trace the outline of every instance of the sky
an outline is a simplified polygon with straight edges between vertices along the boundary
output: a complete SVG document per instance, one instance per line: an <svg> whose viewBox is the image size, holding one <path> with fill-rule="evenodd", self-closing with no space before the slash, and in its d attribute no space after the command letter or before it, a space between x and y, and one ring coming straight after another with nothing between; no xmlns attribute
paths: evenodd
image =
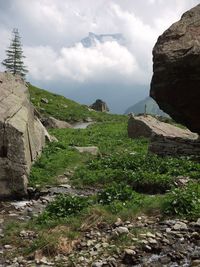
<svg viewBox="0 0 200 267"><path fill-rule="evenodd" d="M178 20L184 12L198 4L198 0L90 0L0 0L0 62L6 57L5 50L9 45L13 28L18 28L23 46L23 50L26 57L24 60L29 72L27 80L35 85L63 95L84 104L91 104L98 98L105 100L113 113L124 113L128 107L148 96L152 74L152 51L157 39L170 25ZM121 33L124 38L123 45L113 40L109 40L103 43L97 43L89 48L84 47L80 41L87 36L90 31L96 34L108 34ZM0 70L4 70L1 65Z"/></svg>

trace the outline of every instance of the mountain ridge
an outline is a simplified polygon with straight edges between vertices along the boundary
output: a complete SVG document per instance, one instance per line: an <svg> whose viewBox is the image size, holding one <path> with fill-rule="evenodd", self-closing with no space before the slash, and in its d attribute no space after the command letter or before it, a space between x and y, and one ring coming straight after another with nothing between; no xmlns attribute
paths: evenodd
<svg viewBox="0 0 200 267"><path fill-rule="evenodd" d="M157 115L167 117L169 117L169 115L162 111L159 107L157 103L150 97L146 97L146 98L129 107L125 112L124 114L134 113L136 115L143 113L147 113L153 115Z"/></svg>

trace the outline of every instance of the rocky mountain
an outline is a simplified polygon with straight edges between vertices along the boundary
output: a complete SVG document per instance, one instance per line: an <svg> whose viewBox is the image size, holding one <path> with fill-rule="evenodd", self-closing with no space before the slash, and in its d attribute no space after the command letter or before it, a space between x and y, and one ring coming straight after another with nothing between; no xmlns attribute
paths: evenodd
<svg viewBox="0 0 200 267"><path fill-rule="evenodd" d="M100 35L90 32L89 31L89 35L81 40L81 42L83 46L88 48L96 45L97 42L104 43L108 41L116 41L121 44L123 44L124 40L123 35L119 33L113 34L98 34Z"/></svg>
<svg viewBox="0 0 200 267"><path fill-rule="evenodd" d="M168 115L161 110L158 105L151 97L148 97L141 101L140 101L127 109L125 112L125 114L134 113L136 115L140 114L145 112L145 105L146 107L146 113L154 115L156 115L168 117Z"/></svg>

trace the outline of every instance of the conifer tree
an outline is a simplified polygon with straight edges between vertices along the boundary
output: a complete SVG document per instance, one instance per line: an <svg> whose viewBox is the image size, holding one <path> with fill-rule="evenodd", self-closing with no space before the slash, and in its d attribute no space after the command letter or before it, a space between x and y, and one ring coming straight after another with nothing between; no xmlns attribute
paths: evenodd
<svg viewBox="0 0 200 267"><path fill-rule="evenodd" d="M28 71L25 66L23 60L25 57L23 54L22 45L20 39L21 39L19 34L18 29L14 28L12 34L13 32L13 37L11 41L11 43L9 47L6 51L7 58L4 60L3 60L2 64L6 69L6 71L10 72L15 75L17 74L21 76L23 78L25 78L26 74Z"/></svg>

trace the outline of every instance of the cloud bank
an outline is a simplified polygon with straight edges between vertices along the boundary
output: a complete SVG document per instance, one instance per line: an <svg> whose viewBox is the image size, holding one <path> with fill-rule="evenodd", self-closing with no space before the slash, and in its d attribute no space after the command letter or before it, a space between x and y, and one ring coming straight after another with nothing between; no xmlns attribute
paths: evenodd
<svg viewBox="0 0 200 267"><path fill-rule="evenodd" d="M69 86L83 90L93 87L94 95L99 93L100 87L95 85L105 85L106 88L121 88L122 94L126 92L131 94L130 89L135 90L141 86L146 87L146 93L147 95L152 72L152 49L159 35L174 22L178 20L183 12L199 3L197 0L142 0L138 1L122 0L100 0L96 1L92 0L17 0L0 0L0 33L1 37L0 50L0 61L5 57L5 49L9 43L10 33L13 27L19 28L22 39L26 60L25 62L29 70L29 74L28 78L34 83L39 85L44 83L47 88L51 87L52 83L63 88L63 92L67 94ZM124 37L124 43L121 44L114 40L109 40L104 43L97 42L94 46L87 48L80 43L80 40L88 35L88 32L93 32L98 34L107 33L121 33ZM74 91L74 99L78 93Z"/></svg>

